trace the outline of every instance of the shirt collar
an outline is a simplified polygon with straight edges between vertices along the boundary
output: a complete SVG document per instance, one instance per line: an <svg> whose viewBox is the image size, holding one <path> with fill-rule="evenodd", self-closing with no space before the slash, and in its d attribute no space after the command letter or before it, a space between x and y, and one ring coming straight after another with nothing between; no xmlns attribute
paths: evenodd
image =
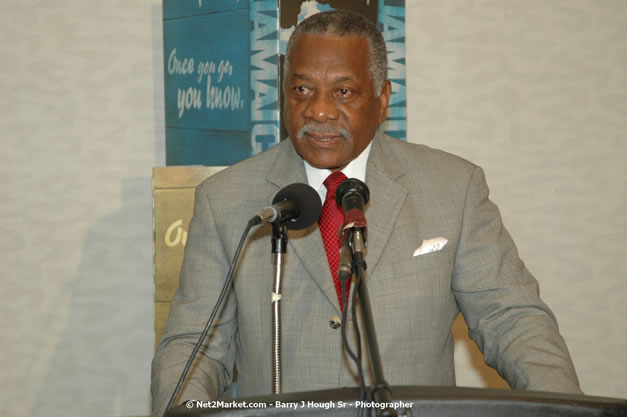
<svg viewBox="0 0 627 417"><path fill-rule="evenodd" d="M345 167L341 171L345 174L347 178L355 178L360 180L365 183L366 171L367 163L372 144L372 140L366 148L362 151L358 157L353 160ZM328 169L322 169L313 167L306 161L304 161L308 184L317 191L320 196L322 202L324 202L326 197L326 188L323 184L324 180L330 175L332 171Z"/></svg>

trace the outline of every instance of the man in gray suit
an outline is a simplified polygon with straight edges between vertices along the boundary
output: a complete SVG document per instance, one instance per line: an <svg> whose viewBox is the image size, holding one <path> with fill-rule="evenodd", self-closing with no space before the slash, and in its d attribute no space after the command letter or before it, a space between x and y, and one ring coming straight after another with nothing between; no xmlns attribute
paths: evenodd
<svg viewBox="0 0 627 417"><path fill-rule="evenodd" d="M365 180L372 196L366 210L368 224L367 281L386 379L392 385L454 385L452 322L461 310L469 327L470 335L481 349L488 364L498 370L513 388L580 393L576 374L553 315L539 297L537 282L525 268L494 204L488 198L488 190L482 170L469 162L438 150L393 139L376 130L385 119L392 86L387 79L386 50L381 34L365 19L348 12L326 12L311 17L298 26L289 41L284 85L285 103L284 114L290 138L275 147L209 178L196 189L195 213L190 226L179 290L173 301L166 332L153 361L153 414L160 417L185 363L215 303L240 236L248 219L269 203L278 190L293 182L307 182L325 196L324 178L332 172L341 170L348 176ZM318 224L304 230L290 231L283 283L282 318L282 382L285 393L357 385L355 373L343 352L340 330L335 325L342 315ZM231 383L234 364L237 369L240 396L271 393L271 303L273 269L270 252L270 226L259 227L247 241L226 304L190 372L179 401L217 399Z"/></svg>

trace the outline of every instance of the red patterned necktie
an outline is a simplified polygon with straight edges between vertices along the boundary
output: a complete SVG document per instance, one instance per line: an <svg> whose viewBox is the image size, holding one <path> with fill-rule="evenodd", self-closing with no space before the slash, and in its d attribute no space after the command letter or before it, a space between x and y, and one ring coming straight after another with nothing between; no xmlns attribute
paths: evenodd
<svg viewBox="0 0 627 417"><path fill-rule="evenodd" d="M347 177L340 171L335 171L328 176L323 183L327 189L326 199L322 207L321 215L319 221L320 231L325 248L331 272L334 282L341 310L343 309L343 303L341 297L341 284L338 276L338 272L341 244L339 234L339 230L343 223L344 219L343 209L336 203L336 192L337 188ZM346 294L348 294L350 286L350 279L346 281Z"/></svg>

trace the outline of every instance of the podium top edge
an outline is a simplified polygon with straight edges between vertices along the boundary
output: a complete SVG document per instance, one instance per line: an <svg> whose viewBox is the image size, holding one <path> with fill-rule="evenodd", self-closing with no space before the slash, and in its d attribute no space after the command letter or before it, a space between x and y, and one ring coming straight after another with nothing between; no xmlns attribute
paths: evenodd
<svg viewBox="0 0 627 417"><path fill-rule="evenodd" d="M627 399L541 391L530 391L465 387L431 386L390 386L393 400L467 401L511 401L545 403L564 403L603 408L624 407L627 411ZM241 398L250 402L261 402L272 403L278 400L285 402L298 401L331 401L354 400L359 399L359 388L340 388L327 390L287 393L276 395L257 396Z"/></svg>

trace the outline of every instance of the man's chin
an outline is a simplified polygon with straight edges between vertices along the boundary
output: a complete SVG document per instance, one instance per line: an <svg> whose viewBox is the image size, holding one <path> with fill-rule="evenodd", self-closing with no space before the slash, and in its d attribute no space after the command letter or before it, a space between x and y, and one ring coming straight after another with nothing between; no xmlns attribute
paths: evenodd
<svg viewBox="0 0 627 417"><path fill-rule="evenodd" d="M302 158L311 166L318 169L327 169L333 171L342 170L348 163L342 163L335 161L323 161L312 158Z"/></svg>

